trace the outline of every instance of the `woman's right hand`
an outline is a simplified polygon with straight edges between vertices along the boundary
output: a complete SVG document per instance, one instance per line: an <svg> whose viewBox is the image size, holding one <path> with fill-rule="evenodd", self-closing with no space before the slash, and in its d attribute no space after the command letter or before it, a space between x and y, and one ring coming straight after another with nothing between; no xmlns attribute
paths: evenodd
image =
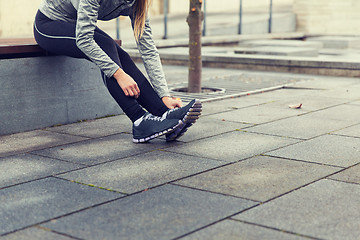
<svg viewBox="0 0 360 240"><path fill-rule="evenodd" d="M132 77L127 74L120 68L115 72L115 73L113 76L117 81L119 85L122 89L123 90L125 95L128 96L138 98L140 94L140 89L139 89L137 84L133 79Z"/></svg>

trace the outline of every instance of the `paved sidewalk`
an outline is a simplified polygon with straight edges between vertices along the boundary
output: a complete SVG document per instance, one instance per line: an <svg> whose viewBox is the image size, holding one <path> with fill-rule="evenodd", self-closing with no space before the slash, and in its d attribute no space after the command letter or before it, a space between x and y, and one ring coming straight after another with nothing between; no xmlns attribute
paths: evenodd
<svg viewBox="0 0 360 240"><path fill-rule="evenodd" d="M360 83L359 79L323 77L316 76L309 80L293 83L290 88L225 100L204 103L203 116L179 141L170 144L161 139L154 140L147 144L132 144L130 121L123 115L5 136L0 136L0 229L1 239L205 239L360 239ZM303 103L302 109L291 109L288 105Z"/></svg>

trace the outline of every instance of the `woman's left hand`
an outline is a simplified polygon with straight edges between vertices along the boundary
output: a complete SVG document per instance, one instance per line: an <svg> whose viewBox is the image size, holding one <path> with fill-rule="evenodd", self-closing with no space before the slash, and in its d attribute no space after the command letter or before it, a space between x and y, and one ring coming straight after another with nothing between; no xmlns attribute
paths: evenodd
<svg viewBox="0 0 360 240"><path fill-rule="evenodd" d="M180 98L167 97L167 96L162 98L163 103L170 109L173 109L178 107L182 107L182 102Z"/></svg>

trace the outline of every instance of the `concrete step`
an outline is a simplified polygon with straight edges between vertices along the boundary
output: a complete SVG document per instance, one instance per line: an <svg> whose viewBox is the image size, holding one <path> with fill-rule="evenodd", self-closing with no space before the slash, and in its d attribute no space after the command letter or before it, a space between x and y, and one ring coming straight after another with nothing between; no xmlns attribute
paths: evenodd
<svg viewBox="0 0 360 240"><path fill-rule="evenodd" d="M309 37L308 36L307 41L319 42L323 44L323 48L341 49L352 48L360 49L360 37L352 36L321 36L319 37Z"/></svg>
<svg viewBox="0 0 360 240"><path fill-rule="evenodd" d="M318 56L318 49L312 48L303 48L289 47L269 46L258 46L260 47L242 48L237 48L233 51L237 54L253 54L264 55L285 56L301 56L314 57Z"/></svg>
<svg viewBox="0 0 360 240"><path fill-rule="evenodd" d="M284 40L268 39L264 39L262 40L257 40L241 41L239 44L240 47L259 47L263 46L284 47L305 48L309 48L320 49L323 47L323 43L319 41L312 41L292 40Z"/></svg>

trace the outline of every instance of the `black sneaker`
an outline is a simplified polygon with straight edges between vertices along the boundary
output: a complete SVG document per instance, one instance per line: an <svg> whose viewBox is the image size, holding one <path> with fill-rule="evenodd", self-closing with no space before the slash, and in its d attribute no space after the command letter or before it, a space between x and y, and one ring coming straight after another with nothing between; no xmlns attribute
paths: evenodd
<svg viewBox="0 0 360 240"><path fill-rule="evenodd" d="M133 127L133 143L143 143L155 138L172 132L179 128L183 128L184 123L177 119L169 119L155 116L149 113L144 113L143 117L134 122Z"/></svg>
<svg viewBox="0 0 360 240"><path fill-rule="evenodd" d="M180 119L185 124L182 128L180 127L170 133L166 134L166 141L173 141L182 136L188 129L188 128L192 126L200 116L201 114L202 109L202 105L200 101L196 99L195 99L185 106L181 108L171 109L164 113L163 117L165 117L171 119Z"/></svg>

